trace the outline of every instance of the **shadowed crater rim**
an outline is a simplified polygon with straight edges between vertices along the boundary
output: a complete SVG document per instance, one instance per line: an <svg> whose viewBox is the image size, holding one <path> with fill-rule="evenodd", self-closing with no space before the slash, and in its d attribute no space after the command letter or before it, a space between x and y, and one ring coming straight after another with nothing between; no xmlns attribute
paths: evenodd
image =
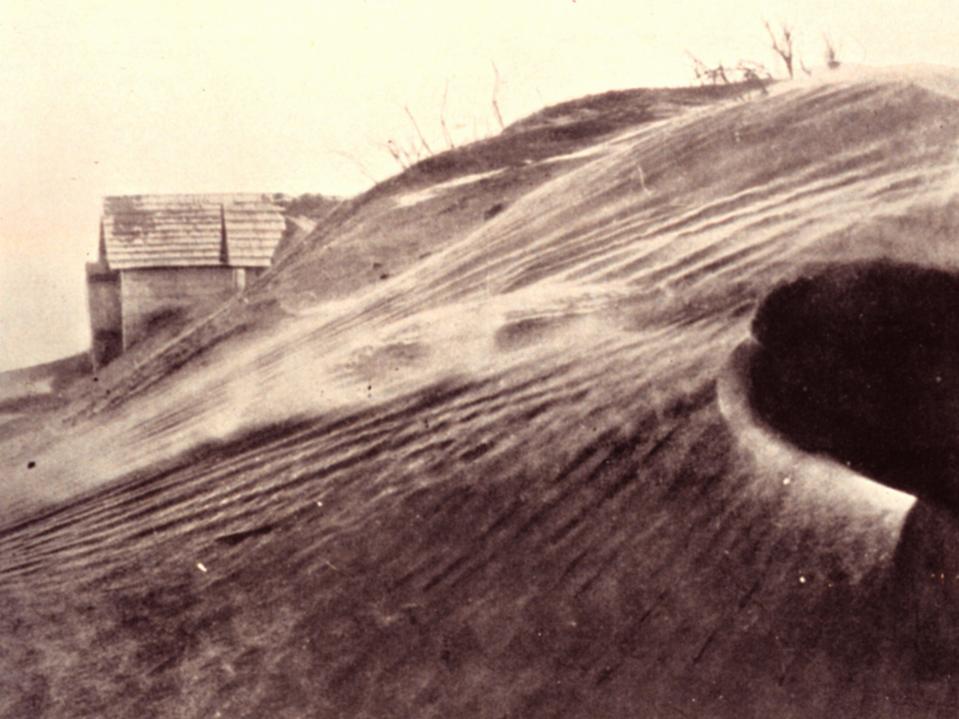
<svg viewBox="0 0 959 719"><path fill-rule="evenodd" d="M882 260L832 265L776 287L761 304L751 325L755 347L747 362L749 402L758 418L803 451L823 454L886 485L934 502L959 516L959 274L917 265Z"/></svg>

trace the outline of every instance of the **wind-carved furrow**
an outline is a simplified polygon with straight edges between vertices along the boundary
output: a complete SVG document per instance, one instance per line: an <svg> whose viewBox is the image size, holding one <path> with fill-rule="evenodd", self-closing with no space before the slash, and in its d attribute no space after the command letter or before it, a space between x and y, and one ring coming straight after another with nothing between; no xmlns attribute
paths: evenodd
<svg viewBox="0 0 959 719"><path fill-rule="evenodd" d="M874 200L887 197L891 195L894 196L904 193L910 194L917 189L929 182L928 172L903 172L892 175L888 178L887 183L872 192L869 198Z"/></svg>
<svg viewBox="0 0 959 719"><path fill-rule="evenodd" d="M426 422L421 429L396 432L397 426L388 416L368 425L374 430L331 445L311 430L297 432L299 439L312 436L320 444L310 450L310 440L290 459L288 454L290 438L277 438L275 446L257 447L249 458L241 454L225 466L219 466L212 472L193 477L185 484L174 476L167 486L150 489L136 498L123 501L109 513L88 517L80 524L70 524L70 536L83 535L78 541L67 541L53 528L53 536L17 547L18 552L31 551L35 557L76 561L111 546L124 549L124 554L135 552L141 541L160 542L208 531L213 528L222 533L260 512L268 510L275 519L274 524L282 522L286 513L295 511L305 502L301 492L289 492L310 483L336 484L336 476L389 451L416 447L420 440L433 436L443 410L436 408L432 423ZM531 391L513 398L521 403L513 411L522 411L523 404L545 395L541 381L522 384ZM496 392L485 397L461 402L445 411L455 413L502 395ZM131 534L122 530L145 520L150 520L143 528ZM494 425L497 417L470 412L477 417L485 417L485 427ZM360 455L350 451L358 441L367 448ZM247 477L241 483L230 483L231 476ZM264 486L262 476L276 477ZM402 411L396 420L407 417L407 411ZM475 429L482 435L483 423ZM148 498L152 500L145 507L142 502ZM295 468L295 472L287 478L286 473Z"/></svg>
<svg viewBox="0 0 959 719"><path fill-rule="evenodd" d="M604 547L605 551L599 554L587 573L580 582L571 583L567 590L571 595L577 598L587 595L602 578L608 575L610 569L621 555L623 541L613 546Z"/></svg>
<svg viewBox="0 0 959 719"><path fill-rule="evenodd" d="M147 532L156 531L156 523L167 516L175 516L181 513L184 507L198 504L201 498L218 497L221 490L215 481L216 475L205 475L201 468L198 476L184 486L181 479L175 486L162 488L158 493L174 492L161 502L143 504L142 497L127 502L123 508L133 510L113 512L106 516L96 515L69 526L68 536L82 536L81 541L65 542L61 532L56 531L42 542L28 541L15 549L19 551L29 551L38 556L54 557L61 553L75 548L88 546L105 548L113 544L123 544L129 540L129 536L123 534L121 530L128 529L133 524L142 524L142 519L149 519ZM46 546L48 551L38 552Z"/></svg>
<svg viewBox="0 0 959 719"><path fill-rule="evenodd" d="M662 281L682 272L686 265L694 264L709 257L722 245L725 250L730 237L740 236L743 244L757 243L751 231L774 221L778 209L798 216L799 211L796 207L797 201L818 198L819 202L808 208L804 208L804 212L831 207L835 200L831 194L851 183L877 180L874 175L863 173L850 173L845 177L822 180L797 191L761 199L755 204L735 207L732 212L701 226L685 227L683 222L673 229L685 228L677 236L661 228L665 235L662 241L646 250L638 245L638 255L622 258L619 268L605 268L603 273L594 279L598 281L610 281L629 278L633 283ZM726 230L724 234L703 245L699 243L676 243L680 239L691 239L720 228ZM686 251L673 258L677 245ZM657 262L657 252L663 256L662 262Z"/></svg>
<svg viewBox="0 0 959 719"><path fill-rule="evenodd" d="M778 237L770 237L761 242L753 242L742 247L732 246L728 252L711 252L709 262L695 265L661 280L672 288L682 285L689 286L699 281L708 279L725 270L733 270L742 266L746 260L769 257L779 251L789 233L784 232Z"/></svg>
<svg viewBox="0 0 959 719"><path fill-rule="evenodd" d="M565 487L578 482L574 479L570 479L570 475L583 473L583 466L594 467L606 458L608 451L596 448L607 446L611 437L618 434L618 430L610 430L600 435L599 439L589 448L582 450L565 469L558 469L555 474L543 479L542 481L559 482ZM502 530L522 520L522 502L516 500L510 508L496 516L477 537L476 542L481 547L485 547L495 540L495 544L501 544L508 539ZM434 571L431 577L423 580L426 585L433 586L441 582L444 578L456 570L452 570L440 570L441 579ZM432 568L428 563L407 574L401 583L412 581L417 575ZM463 558L464 561L452 560L456 567L460 566L469 558ZM561 491L556 501L561 503L565 495ZM492 441L492 447L496 447L497 443ZM523 407L517 407L516 412L520 411ZM515 533L515 529L508 534Z"/></svg>
<svg viewBox="0 0 959 719"><path fill-rule="evenodd" d="M542 491L538 508L532 513L522 512L522 503L517 503L499 517L476 538L474 552L455 558L424 581L423 590L428 591L448 582L451 587L459 586L486 566L506 547L514 548L528 544L535 545L536 549L559 544L582 523L591 524L601 509L612 513L611 505L624 501L625 491L630 488L641 493L655 492L656 488L644 484L642 468L648 462L654 460L658 452L670 442L674 434L674 429L650 444L644 451L640 449L646 442L640 437L614 439L614 435L607 434L588 451L584 449L569 465L557 469L554 477L561 478L555 489Z"/></svg>
<svg viewBox="0 0 959 719"><path fill-rule="evenodd" d="M769 222L782 213L796 215L804 208L801 201L816 197L828 203L837 189L842 189L854 184L875 180L877 176L875 172L848 172L832 176L828 179L800 186L799 190L777 194L769 198L764 198L751 206L741 206L728 214L705 223L686 228L675 234L676 240L681 240L722 228L731 230L727 235Z"/></svg>
<svg viewBox="0 0 959 719"><path fill-rule="evenodd" d="M626 217L617 221L604 222L583 237L576 229L554 239L537 251L530 250L524 255L530 259L521 262L512 257L497 274L497 285L507 292L522 288L546 277L567 274L574 280L584 264L597 258L607 257L620 249L655 236L658 218L656 209L651 209L639 201L634 207L627 210Z"/></svg>
<svg viewBox="0 0 959 719"><path fill-rule="evenodd" d="M66 507L64 512L55 514L58 519L52 524L47 521L50 517L37 518L21 527L13 528L3 539L3 546L11 551L42 546L58 539L63 535L72 536L85 530L86 522L100 518L114 516L113 504L102 506L99 494L73 505ZM143 491L121 503L121 508L127 506L139 507L143 500L167 490L164 486ZM175 470L169 473L175 475Z"/></svg>
<svg viewBox="0 0 959 719"><path fill-rule="evenodd" d="M89 515L68 512L69 526L66 522L50 527L34 524L28 528L41 527L43 534L62 528L75 525L79 521L84 521L103 515L103 511L110 512L117 507L121 508L130 504L137 505L142 503L142 499L159 493L183 491L182 482L179 471L175 469L160 477L169 484L161 487L151 486L156 484L156 480L145 483L145 494L131 497L125 495L122 487L119 495L123 499L118 503L108 503L105 508L100 506L100 495L96 495L89 503L95 514ZM241 452L224 462L220 461L212 477L236 474L244 475L251 467L267 464L262 446L257 442L254 449L247 453ZM297 433L291 438L280 439L272 451L277 454L290 448L292 443L301 443L312 434L320 432L319 437L325 439L326 430L321 426L321 430L307 430L304 434ZM377 417L367 424L372 427L395 420L402 420L411 409L407 407L394 416L388 414ZM168 502L165 506L191 498L193 490L185 487L186 494L178 496ZM349 440L344 439L340 447L354 445L358 437L363 440L364 434L353 434ZM342 431L356 430L358 426L353 422L347 421L342 427ZM215 482L213 488L207 487L200 492L218 492ZM154 512L158 505L152 505L146 512ZM382 429L367 438L382 434ZM218 450L214 447L213 452L222 452L226 449ZM18 534L29 527L25 525ZM330 451L330 446L326 445L325 450ZM241 440L240 445L244 444L247 440ZM332 432L332 436L336 437L336 432ZM258 436L259 431L252 436ZM171 483L178 486L168 486ZM191 465L194 470L196 465ZM412 411L416 411L414 406ZM334 444L334 449L338 446Z"/></svg>
<svg viewBox="0 0 959 719"><path fill-rule="evenodd" d="M16 541L25 536L39 536L68 527L76 520L101 511L100 503L112 501L118 494L124 494L114 487L92 493L88 496L73 503L62 505L24 520L5 527L0 532L0 544L10 541ZM138 477L134 480L124 483L128 490L136 490L142 487L148 488L175 473L174 469L167 470Z"/></svg>
<svg viewBox="0 0 959 719"><path fill-rule="evenodd" d="M93 492L79 502L65 507L59 515L73 525L100 516L110 516L116 510L140 503L143 499L176 489L182 482L183 471L189 467L194 473L203 474L215 459L219 471L224 475L234 471L264 446L284 448L283 442L296 441L297 437L306 437L311 430L302 428L308 424L303 421L267 427L257 430L254 435L221 445L206 445L192 451L186 460L177 460L174 465L158 473L142 471L135 474L133 479L122 479L103 490ZM50 528L42 522L26 523L21 529L29 530L38 528L45 532ZM228 457L212 455L215 446L235 453Z"/></svg>
<svg viewBox="0 0 959 719"><path fill-rule="evenodd" d="M223 491L221 479L256 466L268 470L273 469L263 455L262 450L255 450L256 458L245 458L241 455L236 461L217 466L214 472L207 474L202 467L192 467L192 473L207 481L183 481L183 471L174 474L172 482L137 492L117 502L107 504L99 511L80 516L71 517L70 523L46 528L42 532L29 537L30 546L37 548L52 542L49 538L45 542L37 540L67 528L74 534L82 531L86 540L95 541L108 537L113 529L146 517L157 518L188 504L194 504L204 498L218 498ZM144 501L153 498L151 502Z"/></svg>
<svg viewBox="0 0 959 719"><path fill-rule="evenodd" d="M509 277L523 264L525 258L535 262L558 246L576 254L581 242L589 243L592 231L605 236L616 224L611 225L608 217L593 221L593 229L588 226L578 227L576 231L557 230L552 227L542 233L531 234L527 223L517 225L514 232L502 231L495 237L472 243L471 254L468 259L459 259L450 267L444 268L442 276L429 276L427 284L431 289L424 299L431 302L442 302L449 301L464 288L481 286L491 278L496 278L496 287L500 290L510 283ZM522 235L524 239L521 244L516 241L516 235ZM564 242L562 237L567 237L570 241Z"/></svg>
<svg viewBox="0 0 959 719"><path fill-rule="evenodd" d="M597 263L594 267L595 274L583 275L582 279L597 282L605 282L628 281L635 285L641 282L655 283L660 279L668 279L686 264L696 261L697 257L706 257L713 251L711 244L703 245L701 241L686 247L677 244L675 235L665 234L657 238L648 237L638 238L634 251L626 251L613 263ZM677 256L677 246L682 248ZM718 238L713 238L710 242L716 242Z"/></svg>
<svg viewBox="0 0 959 719"><path fill-rule="evenodd" d="M638 236L653 235L663 209L655 204L651 204L639 197L633 206L620 212L625 215L619 219L600 218L587 225L570 230L552 231L530 243L502 252L494 252L486 246L483 253L472 261L482 263L465 271L461 264L453 276L457 282L473 277L478 280L495 276L497 289L506 292L523 287L543 276L556 276L567 270L571 271L593 254L605 254L622 245L632 244ZM536 277L530 276L530 269L540 267L541 271Z"/></svg>

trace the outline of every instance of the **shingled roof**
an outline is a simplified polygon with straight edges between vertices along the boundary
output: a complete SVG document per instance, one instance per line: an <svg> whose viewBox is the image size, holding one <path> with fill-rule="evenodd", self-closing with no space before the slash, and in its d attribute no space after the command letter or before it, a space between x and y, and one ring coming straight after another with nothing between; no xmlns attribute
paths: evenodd
<svg viewBox="0 0 959 719"><path fill-rule="evenodd" d="M274 250L284 231L285 221L272 195L248 194L201 194L197 195L142 195L105 197L101 222L101 251L110 269L117 270L157 267L200 266L268 267Z"/></svg>

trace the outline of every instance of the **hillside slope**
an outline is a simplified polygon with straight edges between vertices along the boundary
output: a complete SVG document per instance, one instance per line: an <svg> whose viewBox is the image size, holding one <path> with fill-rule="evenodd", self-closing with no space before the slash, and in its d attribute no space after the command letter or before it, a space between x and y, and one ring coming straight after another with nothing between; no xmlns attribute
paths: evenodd
<svg viewBox="0 0 959 719"><path fill-rule="evenodd" d="M897 76L841 75L826 83L788 84L746 101L728 97L658 116L618 114L598 131L544 140L507 133L499 150L470 148L347 202L255 287L173 343L78 392L56 432L7 448L0 544L0 717L514 716L953 716L959 707L956 525L951 507L886 489L844 465L799 449L756 418L744 348L757 307L781 283L869 259L957 270L959 75L921 68Z"/></svg>

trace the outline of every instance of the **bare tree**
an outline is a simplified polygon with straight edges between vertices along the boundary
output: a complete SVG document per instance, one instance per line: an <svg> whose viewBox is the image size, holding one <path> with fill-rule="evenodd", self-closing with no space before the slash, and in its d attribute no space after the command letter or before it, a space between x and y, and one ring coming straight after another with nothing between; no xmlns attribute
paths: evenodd
<svg viewBox="0 0 959 719"><path fill-rule="evenodd" d="M731 84L724 65L721 63L716 66L711 68L687 50L687 54L691 59L694 65L694 73L701 86L705 85L708 82L713 85L717 85L721 82L726 85Z"/></svg>
<svg viewBox="0 0 959 719"><path fill-rule="evenodd" d="M704 85L707 79L708 73L708 69L705 63L688 51L686 51L693 64L693 72L700 86Z"/></svg>
<svg viewBox="0 0 959 719"><path fill-rule="evenodd" d="M726 85L730 84L726 71L722 63L720 63L713 71L715 74L714 84L718 84L719 81Z"/></svg>
<svg viewBox="0 0 959 719"><path fill-rule="evenodd" d="M412 164L408 153L392 139L388 139L383 145L403 170L407 169Z"/></svg>
<svg viewBox="0 0 959 719"><path fill-rule="evenodd" d="M768 21L764 21L765 27L770 37L772 50L784 61L790 79L794 78L793 60L794 62L793 35L792 29L784 22L781 26L779 35L776 34Z"/></svg>
<svg viewBox="0 0 959 719"><path fill-rule="evenodd" d="M838 58L838 54L836 46L828 35L824 34L823 38L825 46L825 55L827 67L832 70L837 69L841 64Z"/></svg>
<svg viewBox="0 0 959 719"><path fill-rule="evenodd" d="M762 95L767 95L768 91L765 86L772 78L771 74L765 66L760 63L748 61L740 61L735 69L739 75L743 83L750 87L755 87L760 91Z"/></svg>
<svg viewBox="0 0 959 719"><path fill-rule="evenodd" d="M426 150L427 156L431 156L433 153L421 131L413 115L407 106L404 106L404 110L409 118L417 135L418 136L423 147Z"/></svg>
<svg viewBox="0 0 959 719"><path fill-rule="evenodd" d="M445 84L440 114L440 123L448 149L453 149L455 146L448 128L445 117L448 91L449 85L448 79Z"/></svg>
<svg viewBox="0 0 959 719"><path fill-rule="evenodd" d="M494 61L492 64L494 72L494 86L492 100L492 106L501 130L505 129L505 127L498 103L498 95L500 84L500 75Z"/></svg>
<svg viewBox="0 0 959 719"><path fill-rule="evenodd" d="M386 150L387 149L402 169L406 169L409 165L408 159L405 156L404 152L394 140L390 139L385 143Z"/></svg>
<svg viewBox="0 0 959 719"><path fill-rule="evenodd" d="M423 158L423 154L415 139L410 138L408 141L407 157L411 158L410 163L411 165Z"/></svg>

